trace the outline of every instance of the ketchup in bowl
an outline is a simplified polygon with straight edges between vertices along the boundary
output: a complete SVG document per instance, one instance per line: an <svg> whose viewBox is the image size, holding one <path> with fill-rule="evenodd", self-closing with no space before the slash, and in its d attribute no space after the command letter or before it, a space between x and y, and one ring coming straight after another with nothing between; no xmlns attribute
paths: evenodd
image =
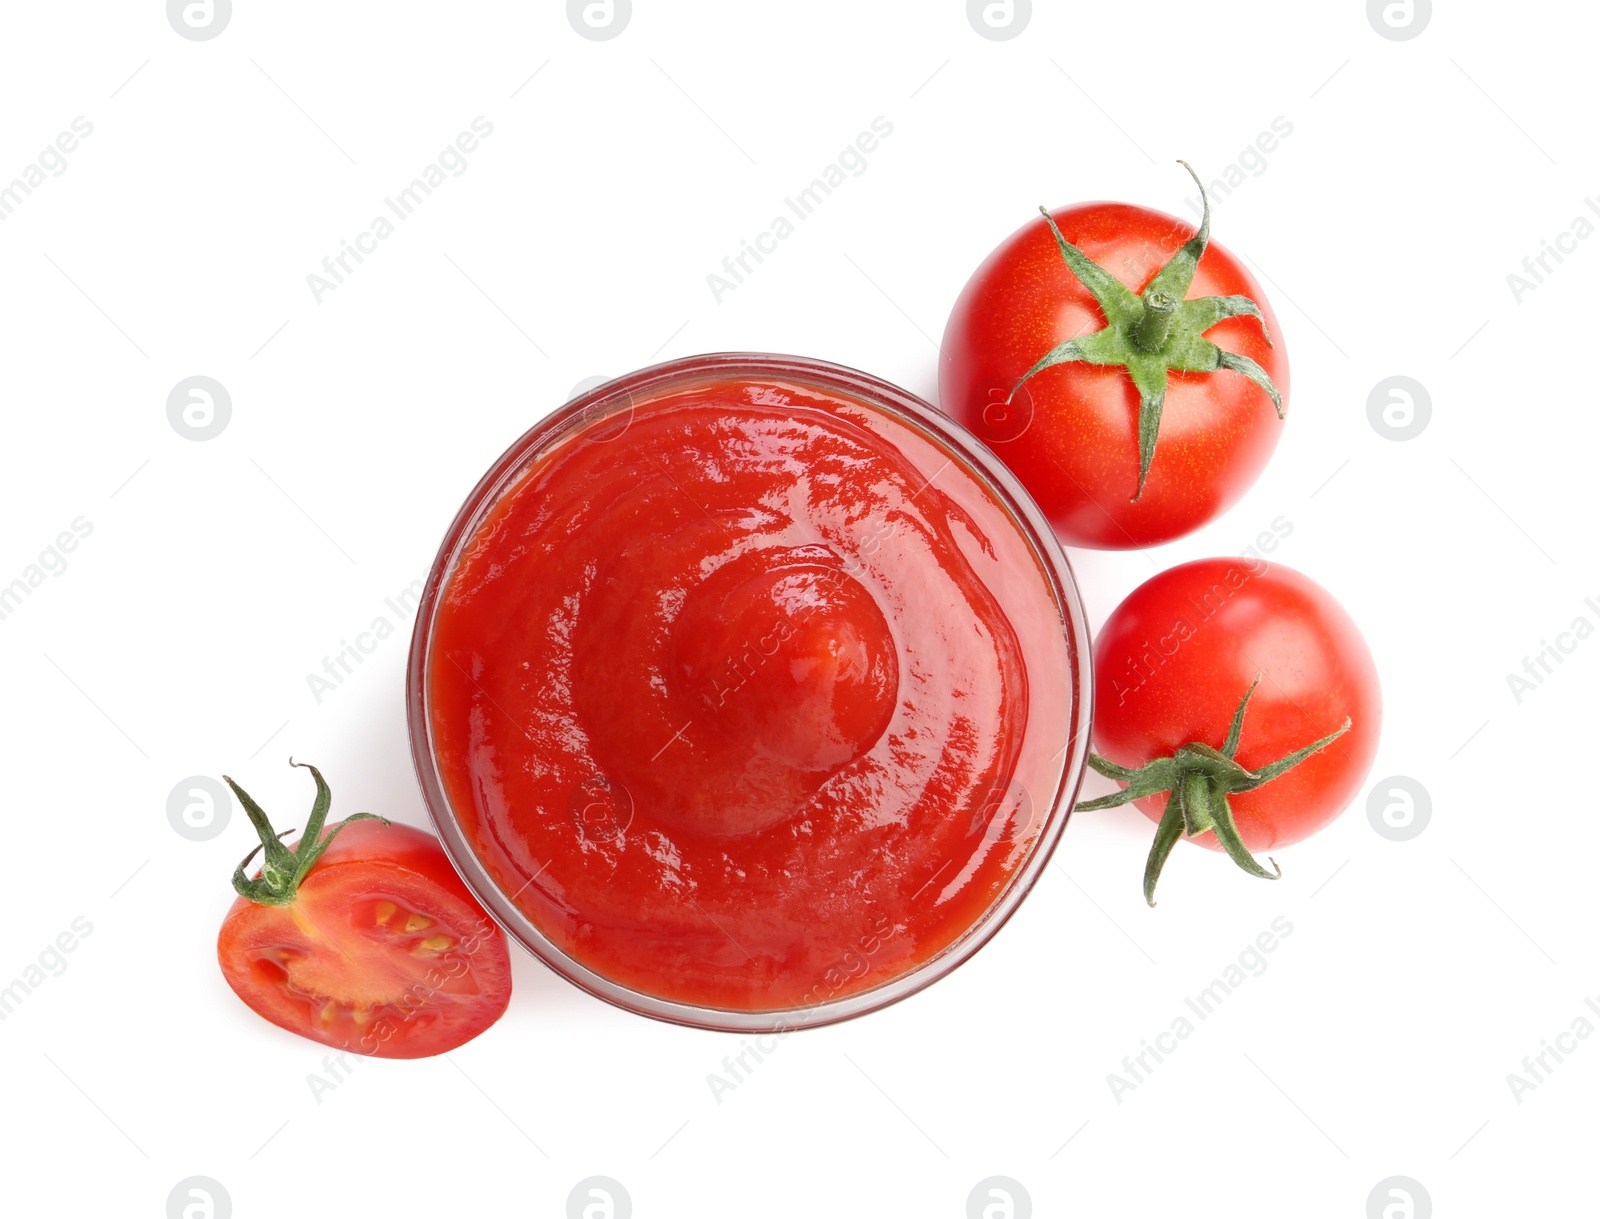
<svg viewBox="0 0 1600 1219"><path fill-rule="evenodd" d="M954 425L902 391L852 370L780 356L706 356L661 366L603 386L523 437L481 483L448 536L421 607L412 658L412 738L425 794L447 847L471 886L517 939L586 988L634 1010L712 1028L782 1028L856 1015L925 985L976 949L1027 891L1059 833L1083 764L1085 631L1068 570L1041 517L993 458Z"/></svg>

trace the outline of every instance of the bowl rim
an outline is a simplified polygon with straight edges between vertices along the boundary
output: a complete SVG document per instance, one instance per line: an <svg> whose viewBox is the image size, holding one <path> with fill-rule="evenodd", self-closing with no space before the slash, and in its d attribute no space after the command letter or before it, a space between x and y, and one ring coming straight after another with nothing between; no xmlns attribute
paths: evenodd
<svg viewBox="0 0 1600 1219"><path fill-rule="evenodd" d="M1092 709L1090 634L1077 585L1063 549L1047 519L1005 464L964 427L906 389L858 369L808 357L756 352L718 352L690 356L644 367L605 382L573 397L529 428L500 455L469 493L447 529L432 564L416 612L407 667L407 727L413 763L425 807L447 855L464 883L507 936L567 981L624 1010L687 1027L726 1032L779 1034L843 1021L888 1007L942 979L987 944L1022 904L1048 864L1069 819L1086 769ZM1030 854L989 908L944 949L905 973L869 989L798 1008L751 1011L701 1006L665 999L611 980L561 949L497 884L466 838L445 793L432 748L426 665L441 593L462 547L483 516L540 450L617 414L631 412L634 396L673 385L742 375L768 380L793 380L859 397L964 459L970 473L984 483L1030 544L1061 611L1072 687L1061 778Z"/></svg>

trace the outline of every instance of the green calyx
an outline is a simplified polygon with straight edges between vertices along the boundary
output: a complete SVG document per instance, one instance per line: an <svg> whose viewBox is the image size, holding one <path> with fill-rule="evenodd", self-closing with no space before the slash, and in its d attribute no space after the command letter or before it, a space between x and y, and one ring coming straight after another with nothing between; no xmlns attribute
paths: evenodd
<svg viewBox="0 0 1600 1219"><path fill-rule="evenodd" d="M304 834L295 848L290 849L280 839L294 830L276 833L261 807L227 775L222 776L244 808L262 843L242 861L233 876L233 886L239 894L258 904L273 906L288 905L294 901L300 884L319 861L339 831L354 821L370 819L389 824L387 820L370 813L357 813L336 824L324 834L323 828L331 803L331 791L316 767L298 763L291 758L290 765L310 770L316 785L314 805ZM246 869L257 853L265 851L260 877L247 877Z"/></svg>
<svg viewBox="0 0 1600 1219"><path fill-rule="evenodd" d="M1012 390L1012 398L1030 378L1054 365L1071 362L1125 367L1141 399L1138 424L1139 472L1134 502L1142 495L1156 448L1169 371L1208 373L1225 370L1247 377L1269 395L1281 420L1285 416L1281 395L1265 371L1250 358L1229 352L1203 337L1204 332L1228 317L1249 316L1261 324L1269 345L1272 341L1257 303L1242 295L1185 299L1209 240L1209 203L1202 183L1188 163L1180 161L1199 187L1205 211L1197 233L1180 248L1137 296L1065 238L1047 210L1041 207L1068 269L1098 301L1107 322L1103 330L1060 343L1030 368Z"/></svg>
<svg viewBox="0 0 1600 1219"><path fill-rule="evenodd" d="M1352 727L1348 716L1337 731L1256 771L1248 771L1234 760L1240 740L1246 706L1260 681L1257 677L1238 705L1221 751L1199 742L1183 745L1170 757L1157 758L1136 770L1120 766L1092 753L1088 763L1097 773L1126 784L1121 791L1077 805L1080 810L1092 811L1119 806L1166 791L1170 794L1146 863L1142 888L1148 905L1155 906L1154 892L1162 869L1178 837L1212 832L1232 860L1245 872L1266 879L1276 879L1282 874L1273 860L1273 871L1267 871L1252 856L1238 833L1228 796L1262 787L1337 740Z"/></svg>

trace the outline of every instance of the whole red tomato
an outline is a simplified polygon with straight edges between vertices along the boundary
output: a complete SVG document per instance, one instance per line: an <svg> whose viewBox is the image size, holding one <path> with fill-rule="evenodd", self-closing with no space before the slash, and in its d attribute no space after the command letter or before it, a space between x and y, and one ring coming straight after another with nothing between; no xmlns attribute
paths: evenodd
<svg viewBox="0 0 1600 1219"><path fill-rule="evenodd" d="M1298 842L1330 823L1356 796L1375 756L1382 716L1378 674L1361 633L1344 609L1320 586L1294 570L1254 559L1197 560L1165 571L1140 586L1120 604L1099 632L1095 647L1094 769L1127 785L1120 793L1078 805L1089 810L1132 802L1160 825L1144 879L1149 901L1162 865L1180 834L1227 853L1248 872L1272 878L1249 854Z"/></svg>
<svg viewBox="0 0 1600 1219"><path fill-rule="evenodd" d="M1130 204L1097 202L1060 209L1014 232L971 276L952 311L941 346L940 393L944 409L991 447L1021 479L1067 544L1120 550L1170 541L1203 525L1235 503L1259 475L1278 441L1290 377L1275 318L1254 278L1231 253L1209 240L1209 208L1199 230L1172 216Z"/></svg>
<svg viewBox="0 0 1600 1219"><path fill-rule="evenodd" d="M322 830L332 796L319 771L310 766L318 794L303 838L293 848L280 842L260 807L228 778L267 850L262 871L251 879L240 865L233 882L240 895L227 914L218 939L218 956L226 981L249 1007L281 1028L338 1049L379 1057L414 1058L444 1053L475 1037L503 1014L510 999L511 969L504 937L463 884L437 840L422 831L361 813Z"/></svg>

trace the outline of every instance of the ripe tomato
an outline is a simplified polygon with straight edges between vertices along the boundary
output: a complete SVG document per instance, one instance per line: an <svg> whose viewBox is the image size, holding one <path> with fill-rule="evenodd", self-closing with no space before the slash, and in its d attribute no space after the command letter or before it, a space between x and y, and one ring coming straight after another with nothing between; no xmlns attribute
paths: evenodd
<svg viewBox="0 0 1600 1219"><path fill-rule="evenodd" d="M1247 871L1271 877L1249 854L1294 843L1324 827L1354 799L1374 759L1381 726L1381 700L1375 664L1357 626L1326 590L1289 568L1252 559L1197 560L1160 573L1129 594L1101 629L1095 645L1094 769L1128 785L1117 794L1079 805L1083 810L1132 802L1160 826L1145 877L1147 900L1171 845L1185 831L1207 847L1225 849Z"/></svg>
<svg viewBox="0 0 1600 1219"><path fill-rule="evenodd" d="M262 838L268 852L261 874L247 880L242 864L233 881L240 894L222 923L217 955L228 985L258 1014L282 1028L341 1050L389 1058L418 1058L450 1051L476 1036L501 1016L509 1003L512 974L504 936L467 890L436 839L422 831L360 813L321 832L330 799L326 784L314 767L309 767L318 786L317 801L303 839L293 848L282 845L256 803L228 779Z"/></svg>
<svg viewBox="0 0 1600 1219"><path fill-rule="evenodd" d="M1130 204L1100 202L1059 209L1019 229L992 253L967 282L949 318L942 345L939 388L944 409L992 448L1023 482L1067 544L1120 550L1170 541L1203 525L1235 503L1259 475L1278 441L1290 373L1273 313L1249 271L1225 248L1209 243L1209 206L1199 230L1172 216Z"/></svg>

